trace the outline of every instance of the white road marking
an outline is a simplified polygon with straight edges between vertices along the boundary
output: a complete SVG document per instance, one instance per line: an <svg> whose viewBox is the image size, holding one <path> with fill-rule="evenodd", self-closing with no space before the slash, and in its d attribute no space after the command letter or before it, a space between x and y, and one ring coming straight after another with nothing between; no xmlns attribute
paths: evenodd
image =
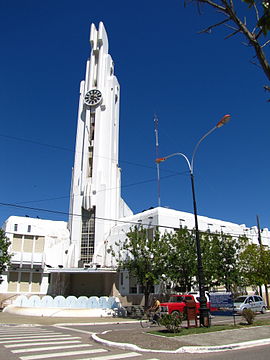
<svg viewBox="0 0 270 360"><path fill-rule="evenodd" d="M62 352L46 354L33 355L27 356L23 356L19 358L22 360L31 360L53 358L59 357L63 357L75 355L83 355L94 353L92 354L96 353L107 352L107 350L103 349L90 349L86 350L78 351Z"/></svg>
<svg viewBox="0 0 270 360"><path fill-rule="evenodd" d="M77 359L80 360L115 360L127 358L132 357L140 356L143 355L135 352L129 352L131 353L126 353L120 354L110 355L98 357L94 357L89 358L89 357L81 359Z"/></svg>
<svg viewBox="0 0 270 360"><path fill-rule="evenodd" d="M39 342L23 343L19 343L19 345L16 341L16 344L7 345L3 345L7 348L11 348L22 347L22 346L27 347L35 345L53 345L68 344L72 344L81 343L81 341L79 340L76 340L72 341L61 341Z"/></svg>
<svg viewBox="0 0 270 360"><path fill-rule="evenodd" d="M35 335L27 336L29 335L23 336L19 335L21 336L16 337L16 339L24 339L41 338L61 338L69 336L64 334L60 335L56 335L52 334L53 335ZM7 340L11 340L15 338L15 336L11 336L13 337L0 337L1 342L2 341Z"/></svg>
<svg viewBox="0 0 270 360"><path fill-rule="evenodd" d="M1 330L0 329L0 334L17 334L21 333L25 334L32 333L36 333L37 331L38 330L30 329L25 329L27 330L21 329L20 330L14 329L8 329L7 331L7 329L3 331ZM47 330L39 329L39 332L46 333L55 333L55 332L51 330Z"/></svg>
<svg viewBox="0 0 270 360"><path fill-rule="evenodd" d="M76 332L85 333L90 335L94 333L95 332L92 332L90 331L77 329L64 326L61 326L55 325L55 327L61 329L70 330Z"/></svg>
<svg viewBox="0 0 270 360"><path fill-rule="evenodd" d="M12 353L22 353L33 352L38 351L36 352L42 351L55 350L75 348L91 347L94 346L90 344L86 344L80 343L82 344L74 345L56 346L42 347L38 347L27 349L12 350Z"/></svg>
<svg viewBox="0 0 270 360"><path fill-rule="evenodd" d="M38 338L31 339L33 338L29 339L28 338L24 340L24 339L9 340L5 340L4 343L6 344L19 343L23 343L38 342L43 340L43 337L41 336L36 337ZM48 341L52 342L60 340L69 340L82 339L79 337L72 337L68 335L65 336L67 337L55 338L57 339L51 338L53 339L47 339L47 338L43 341ZM2 338L1 340L3 340Z"/></svg>

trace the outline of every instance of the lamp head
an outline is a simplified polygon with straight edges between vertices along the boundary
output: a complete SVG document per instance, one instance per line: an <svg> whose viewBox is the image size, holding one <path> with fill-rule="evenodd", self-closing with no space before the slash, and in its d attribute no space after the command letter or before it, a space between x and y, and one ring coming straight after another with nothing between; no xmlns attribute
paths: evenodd
<svg viewBox="0 0 270 360"><path fill-rule="evenodd" d="M223 116L221 120L217 123L216 127L219 128L225 124L230 121L231 115L229 114L227 114Z"/></svg>
<svg viewBox="0 0 270 360"><path fill-rule="evenodd" d="M165 161L166 159L166 157L162 157L164 158L158 158L154 161L158 164Z"/></svg>

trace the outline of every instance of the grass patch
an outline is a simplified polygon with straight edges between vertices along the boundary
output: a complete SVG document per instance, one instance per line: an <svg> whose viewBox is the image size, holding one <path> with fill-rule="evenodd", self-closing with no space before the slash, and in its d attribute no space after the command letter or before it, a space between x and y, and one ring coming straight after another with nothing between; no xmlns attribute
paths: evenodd
<svg viewBox="0 0 270 360"><path fill-rule="evenodd" d="M270 319L267 319L263 320L265 319L261 319L259 320L255 320L253 324L251 325L254 326L259 326L266 325L270 325Z"/></svg>
<svg viewBox="0 0 270 360"><path fill-rule="evenodd" d="M231 324L217 325L213 325L209 328L199 328L201 327L195 328L182 328L180 332L178 333L170 333L166 330L162 330L150 331L151 335L152 334L168 337L173 337L177 336L178 337L188 335L197 334L227 330L241 329L241 328L258 326L269 325L270 325L270 320L257 320L251 325L246 324L248 323L242 323L244 322L235 325Z"/></svg>

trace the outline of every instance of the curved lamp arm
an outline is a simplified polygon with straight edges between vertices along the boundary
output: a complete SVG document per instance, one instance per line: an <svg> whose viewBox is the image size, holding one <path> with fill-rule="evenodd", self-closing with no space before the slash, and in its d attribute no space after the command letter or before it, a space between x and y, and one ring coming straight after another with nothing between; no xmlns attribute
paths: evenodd
<svg viewBox="0 0 270 360"><path fill-rule="evenodd" d="M162 158L158 158L154 161L158 164L161 162L166 161L168 158L176 156L182 156L186 161L188 165L190 172L192 172L191 164L189 160L185 154L178 152L179 153L174 153L169 155Z"/></svg>
<svg viewBox="0 0 270 360"><path fill-rule="evenodd" d="M216 129L221 127L229 121L231 117L231 115L227 114L228 115L224 115L221 120L217 123L215 127L214 127L203 136L197 143L194 149L191 160L191 173L193 173L194 165L194 158L198 148L202 141L208 136Z"/></svg>
<svg viewBox="0 0 270 360"><path fill-rule="evenodd" d="M167 160L169 158L175 156L183 156L187 163L191 174L193 174L194 162L194 158L198 148L202 141L216 129L219 128L225 124L230 120L231 116L232 115L226 114L228 115L224 115L220 121L216 124L216 126L206 133L197 143L195 147L192 155L191 162L185 154L181 153L180 152L171 154L167 156L160 158L158 158L154 161L158 164L162 162Z"/></svg>

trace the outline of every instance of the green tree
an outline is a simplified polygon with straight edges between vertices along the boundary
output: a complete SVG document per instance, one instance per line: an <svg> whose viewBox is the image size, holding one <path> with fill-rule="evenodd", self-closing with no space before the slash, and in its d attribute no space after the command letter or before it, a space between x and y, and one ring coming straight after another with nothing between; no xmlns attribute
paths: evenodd
<svg viewBox="0 0 270 360"><path fill-rule="evenodd" d="M233 291L233 288L241 284L241 279L239 255L245 246L247 241L246 237L240 237L236 238L226 234L210 233L201 234L202 244L202 251L204 270L206 286L211 287L220 284L224 285L227 291Z"/></svg>
<svg viewBox="0 0 270 360"><path fill-rule="evenodd" d="M3 229L0 229L0 283L2 282L1 275L6 269L8 264L9 264L11 258L11 254L9 254L8 249L10 243L9 239L5 236L5 233Z"/></svg>
<svg viewBox="0 0 270 360"><path fill-rule="evenodd" d="M166 241L168 248L166 259L166 268L165 272L168 278L178 285L183 292L190 291L194 282L194 278L197 273L197 268L196 251L195 238L193 232L192 232L186 228L182 228L173 233L166 234Z"/></svg>
<svg viewBox="0 0 270 360"><path fill-rule="evenodd" d="M148 307L149 296L154 284L158 283L161 280L165 270L165 259L168 247L166 241L166 235L161 237L158 231L154 232L153 229L149 229L141 227L134 227L127 235L127 237L123 243L117 243L118 249L111 247L108 250L116 260L119 270L128 270L129 274L137 279L138 283L143 286L145 301L145 307Z"/></svg>
<svg viewBox="0 0 270 360"><path fill-rule="evenodd" d="M270 284L270 266L269 268L270 260L270 251L269 247L262 246L255 244L249 244L244 251L240 254L241 266L241 270L245 284L246 285L255 285L260 286L264 284Z"/></svg>
<svg viewBox="0 0 270 360"><path fill-rule="evenodd" d="M270 4L269 0L258 1L254 0L242 0L248 4L249 8L243 8L243 2L231 0L184 0L185 4L188 2L195 2L201 14L201 7L204 6L215 10L217 18L215 23L202 30L201 33L211 33L213 29L219 26L225 26L231 32L224 38L227 39L239 34L245 39L245 44L253 49L257 60L259 65L269 81L270 81L270 65L265 52L266 47L270 41L267 37L269 35L270 25ZM264 85L265 90L270 91L269 85Z"/></svg>

